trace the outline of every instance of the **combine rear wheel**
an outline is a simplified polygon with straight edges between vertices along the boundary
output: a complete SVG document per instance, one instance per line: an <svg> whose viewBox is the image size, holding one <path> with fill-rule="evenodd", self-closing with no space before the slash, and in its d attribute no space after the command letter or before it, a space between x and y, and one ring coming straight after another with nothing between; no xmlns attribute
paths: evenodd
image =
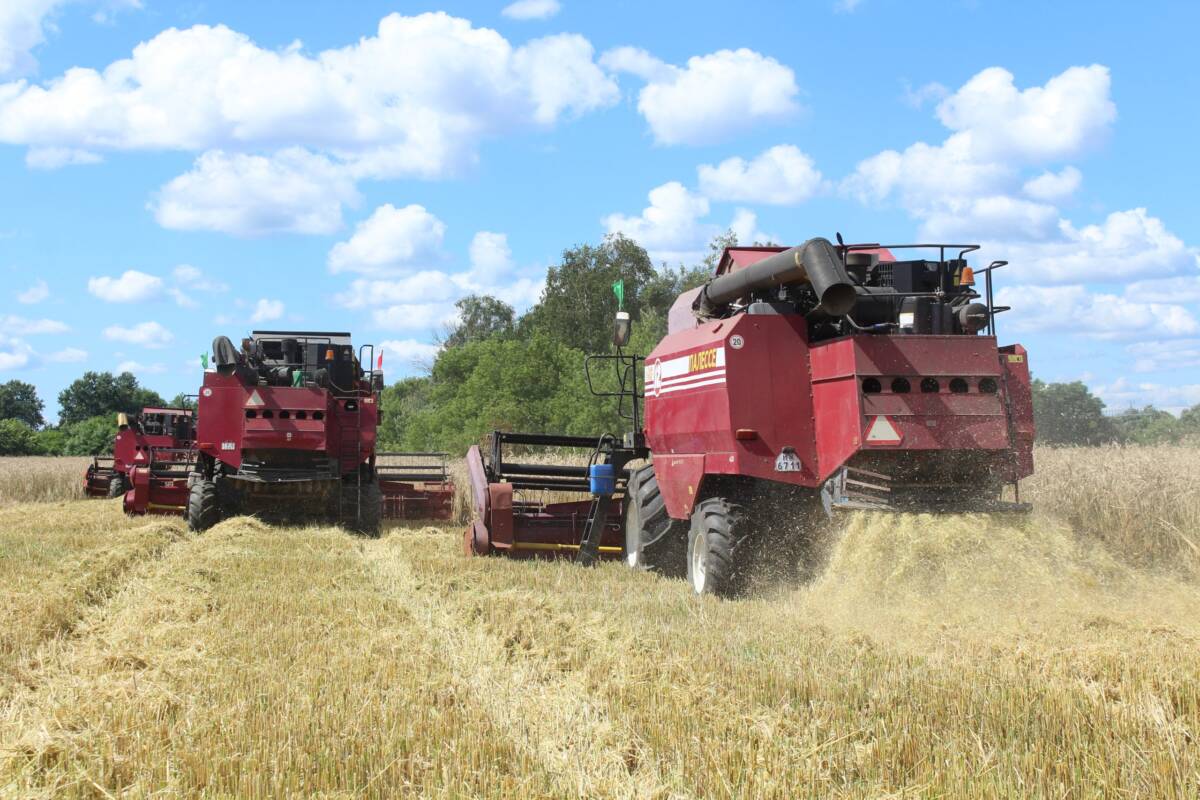
<svg viewBox="0 0 1200 800"><path fill-rule="evenodd" d="M687 540L685 524L669 517L652 466L645 466L633 472L630 477L626 494L625 525L625 561L631 568L648 570L674 577L682 577L687 569Z"/></svg>
<svg viewBox="0 0 1200 800"><path fill-rule="evenodd" d="M107 497L111 499L123 496L127 492L128 488L124 475L119 473L114 473L111 478L107 492Z"/></svg>
<svg viewBox="0 0 1200 800"><path fill-rule="evenodd" d="M728 598L738 596L745 591L750 564L749 520L742 506L718 497L712 497L697 504L693 513L688 541L687 564L687 576L696 594L710 594Z"/></svg>
<svg viewBox="0 0 1200 800"><path fill-rule="evenodd" d="M217 491L214 482L208 480L198 479L192 483L189 493L186 514L188 528L193 531L204 531L215 525L220 519L220 509L218 504Z"/></svg>

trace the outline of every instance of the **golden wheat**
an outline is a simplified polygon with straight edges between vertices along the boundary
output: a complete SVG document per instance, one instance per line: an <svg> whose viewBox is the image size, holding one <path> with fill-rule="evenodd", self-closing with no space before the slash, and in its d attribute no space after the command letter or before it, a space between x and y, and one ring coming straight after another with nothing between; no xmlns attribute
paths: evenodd
<svg viewBox="0 0 1200 800"><path fill-rule="evenodd" d="M82 497L85 470L93 459L85 457L2 456L0 460L0 505L22 502L42 502L74 499Z"/></svg>
<svg viewBox="0 0 1200 800"><path fill-rule="evenodd" d="M984 516L856 515L828 534L825 569L810 585L771 587L740 603L694 598L686 585L608 563L588 571L567 562L520 562L462 557L457 529L394 528L380 541L361 540L333 528L275 529L242 517L195 538L184 534L181 520L124 519L112 501L25 505L0 511L0 605L17 634L6 641L12 683L0 700L0 797L188 796L489 797L1194 797L1200 794L1200 617L1200 580L1178 563L1197 534L1195 489L1173 478L1200 464L1197 450L1116 449L1038 452L1041 474L1022 489L1041 509L1022 521Z"/></svg>

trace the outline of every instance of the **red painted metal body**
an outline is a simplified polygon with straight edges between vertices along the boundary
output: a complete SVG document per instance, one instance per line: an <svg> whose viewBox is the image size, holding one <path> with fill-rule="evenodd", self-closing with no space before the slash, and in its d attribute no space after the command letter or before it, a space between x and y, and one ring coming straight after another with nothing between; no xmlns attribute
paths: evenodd
<svg viewBox="0 0 1200 800"><path fill-rule="evenodd" d="M472 493L473 521L464 534L464 551L469 555L503 555L517 558L574 557L578 552L592 501L543 502L521 496L525 493L511 483L490 481L479 447L472 445L465 458ZM601 540L600 555L607 558L621 557L623 544L622 526L623 502L614 502L609 511Z"/></svg>
<svg viewBox="0 0 1200 800"><path fill-rule="evenodd" d="M351 404L354 398L339 398L322 388L245 385L237 376L206 372L200 394L196 439L197 451L237 470L248 452L263 450L323 451L338 461L337 474L351 474L374 453L378 415L376 397L372 394L361 398L361 424L353 420L357 412Z"/></svg>
<svg viewBox="0 0 1200 800"><path fill-rule="evenodd" d="M943 473L957 469L962 483L1011 483L1032 473L1032 405L1026 352L1018 345L999 347L993 337L978 335L856 335L810 344L804 317L790 314L744 314L699 323L690 313L691 300L685 294L675 308L686 305L689 315L673 313L670 331L645 361L645 432L662 494L671 518L687 519L711 478L732 474L816 489L844 466L858 464L908 464L907 470ZM743 268L780 248L729 250L720 271ZM899 435L899 442L867 439L876 418L884 418ZM776 462L784 448L792 448L802 465L798 471L777 471ZM909 392L892 390L897 378L908 381ZM922 392L922 381L937 381L937 391ZM880 391L866 391L868 378L877 380ZM887 251L877 251L883 261L893 260Z"/></svg>
<svg viewBox="0 0 1200 800"><path fill-rule="evenodd" d="M383 502L382 516L386 519L419 520L424 519L447 520L453 517L454 484L450 478L446 453L390 452L376 453L376 469Z"/></svg>
<svg viewBox="0 0 1200 800"><path fill-rule="evenodd" d="M128 478L130 487L123 496L123 510L130 515L158 514L165 515L180 515L185 513L188 495L188 477L192 465L186 456L190 452L171 448L151 448L146 454L145 461L131 468Z"/></svg>
<svg viewBox="0 0 1200 800"><path fill-rule="evenodd" d="M84 480L85 494L90 497L107 497L112 482L119 475L126 484L131 483L129 476L134 467L148 465L152 450L185 451L192 447L194 426L193 413L188 409L147 407L123 424L119 422L119 429L114 439L111 459L97 457L86 470ZM177 458L176 453L160 453L160 458Z"/></svg>

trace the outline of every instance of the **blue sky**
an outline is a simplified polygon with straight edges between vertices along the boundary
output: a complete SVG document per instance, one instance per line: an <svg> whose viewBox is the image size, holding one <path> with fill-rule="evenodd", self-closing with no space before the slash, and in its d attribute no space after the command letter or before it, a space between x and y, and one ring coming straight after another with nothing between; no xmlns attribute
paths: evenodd
<svg viewBox="0 0 1200 800"><path fill-rule="evenodd" d="M1036 375L1048 380L1085 379L1114 409L1150 403L1173 409L1200 403L1200 225L1194 183L1200 164L1200 74L1178 35L1200 25L1200 6L1192 3L849 2L587 3L570 0L475 3L166 2L162 0L5 0L0 15L0 378L33 381L52 411L58 391L85 370L129 369L164 395L196 389L199 357L216 333L237 336L252 327L353 330L358 341L383 343L389 378L421 370L458 297L471 291L491 291L522 309L536 298L542 276L564 248L623 230L667 263L692 262L720 229L788 243L840 231L851 241L982 241L984 256L1012 262L997 278L1014 310L1000 321L1001 339L1026 343Z"/></svg>

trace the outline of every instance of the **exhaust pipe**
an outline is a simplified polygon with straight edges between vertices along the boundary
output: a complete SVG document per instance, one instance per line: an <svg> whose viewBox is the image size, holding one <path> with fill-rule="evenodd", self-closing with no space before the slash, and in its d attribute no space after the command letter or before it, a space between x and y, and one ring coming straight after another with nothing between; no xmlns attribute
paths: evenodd
<svg viewBox="0 0 1200 800"><path fill-rule="evenodd" d="M812 286L819 300L818 309L831 316L843 316L852 309L857 299L856 289L846 272L834 246L825 238L813 238L801 245L773 255L746 268L716 278L705 287L697 300L696 309L702 316L710 316L719 308L754 291L777 286L806 283Z"/></svg>

